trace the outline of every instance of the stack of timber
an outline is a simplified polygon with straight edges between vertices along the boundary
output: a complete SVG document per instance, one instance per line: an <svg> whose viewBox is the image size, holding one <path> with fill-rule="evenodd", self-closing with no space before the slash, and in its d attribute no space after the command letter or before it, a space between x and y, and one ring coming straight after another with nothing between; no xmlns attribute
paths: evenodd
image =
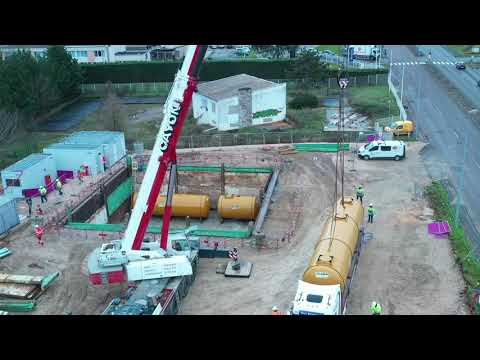
<svg viewBox="0 0 480 360"><path fill-rule="evenodd" d="M9 249L5 248L0 248L0 258L6 257L7 256L11 254L12 253Z"/></svg>
<svg viewBox="0 0 480 360"><path fill-rule="evenodd" d="M281 155L288 155L298 153L298 152L293 145L285 145L287 146L282 146L278 148L278 154Z"/></svg>
<svg viewBox="0 0 480 360"><path fill-rule="evenodd" d="M45 276L12 275L10 274L0 273L0 299L5 298L27 300L33 300L38 298L59 276L59 272L55 272Z"/></svg>

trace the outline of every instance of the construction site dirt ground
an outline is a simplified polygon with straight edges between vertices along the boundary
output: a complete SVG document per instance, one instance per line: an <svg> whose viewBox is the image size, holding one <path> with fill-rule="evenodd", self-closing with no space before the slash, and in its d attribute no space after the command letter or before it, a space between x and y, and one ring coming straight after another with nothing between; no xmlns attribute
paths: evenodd
<svg viewBox="0 0 480 360"><path fill-rule="evenodd" d="M423 198L419 194L430 181L419 156L423 143L408 143L407 158L402 161L369 161L355 160L354 164L350 153L346 159L345 184L346 193L351 195L354 184L362 183L366 190L365 203L373 202L377 212L373 224L366 225L366 232L373 233L373 238L365 243L349 298L347 314L369 314L369 307L373 299L383 305L383 314L467 314L463 293L465 286L460 270L455 264L449 239L439 239L427 233L427 225L432 219L432 212ZM288 156L293 160L290 167L281 173L274 201L288 192L299 191L303 193L303 210L295 237L288 245L276 250L258 250L251 248L240 249L240 257L253 263L251 278L228 278L214 272L218 263L222 263L226 259L201 259L196 280L181 307L180 314L270 314L273 304L286 311L295 295L297 284L311 256L327 213L331 211L333 196L333 166L334 154L301 153ZM290 210L287 205L283 210L287 217ZM266 227L269 221L267 216Z"/></svg>
<svg viewBox="0 0 480 360"><path fill-rule="evenodd" d="M355 161L355 171L351 171L352 162L346 161L346 193L351 195L354 184L362 183L366 190L365 202L374 202L377 213L373 224L366 227L374 236L367 242L362 253L349 300L348 314L367 314L370 303L373 299L381 303L386 314L467 314L463 296L464 284L460 271L455 264L449 240L436 238L427 234L427 225L432 216L424 199L416 198L417 190L427 184L429 180L418 153L423 144L408 143L407 158L403 161ZM286 310L295 296L297 284L311 256L327 213L332 210L335 154L313 153L299 153L283 157L288 161L280 175L278 186L273 198L264 228L267 238L280 241L280 249L259 249L246 246L240 249L240 257L253 263L252 276L246 279L228 278L215 273L216 265L227 259L200 259L196 280L181 305L180 314L269 314L273 304ZM100 314L112 298L120 295L126 285L94 286L89 284L86 268L86 257L102 243L102 239L87 240L78 235L62 239L54 233L46 233L44 248L38 245L33 235L32 225L12 233L0 243L0 247L8 247L13 254L0 260L0 272L23 275L44 275L58 270L61 275L38 300L36 310L30 314ZM293 214L300 212L294 236L282 242L280 238L291 222ZM258 153L261 147L235 147L227 150L233 153ZM347 161L353 157L348 152Z"/></svg>

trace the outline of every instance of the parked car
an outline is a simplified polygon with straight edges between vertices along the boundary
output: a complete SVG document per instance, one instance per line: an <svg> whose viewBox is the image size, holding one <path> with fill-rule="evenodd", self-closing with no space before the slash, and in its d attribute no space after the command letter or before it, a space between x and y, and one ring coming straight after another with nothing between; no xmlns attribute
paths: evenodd
<svg viewBox="0 0 480 360"><path fill-rule="evenodd" d="M367 160L372 159L393 159L397 161L406 157L406 147L404 141L385 141L379 140L377 141L373 141L362 147L358 150L358 154L359 158Z"/></svg>
<svg viewBox="0 0 480 360"><path fill-rule="evenodd" d="M455 65L458 70L465 70L466 68L465 64L462 62L457 62Z"/></svg>

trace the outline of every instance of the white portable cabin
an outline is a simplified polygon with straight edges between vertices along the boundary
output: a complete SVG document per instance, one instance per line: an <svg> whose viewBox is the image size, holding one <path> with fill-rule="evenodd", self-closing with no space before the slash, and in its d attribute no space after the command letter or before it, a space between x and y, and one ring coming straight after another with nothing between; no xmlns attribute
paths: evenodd
<svg viewBox="0 0 480 360"><path fill-rule="evenodd" d="M89 175L95 176L100 173L104 172L102 157L106 156L106 165L109 167L126 155L125 138L123 132L103 131L81 131L72 134L62 140L62 141L44 148L43 152L53 154L55 159L59 175L68 178L72 178L76 176L81 166L84 165L88 166L89 171Z"/></svg>
<svg viewBox="0 0 480 360"><path fill-rule="evenodd" d="M125 138L123 132L107 131L81 131L72 134L64 139L61 143L70 144L95 145L102 145L102 152L106 157L107 166L111 166L126 155L126 151Z"/></svg>
<svg viewBox="0 0 480 360"><path fill-rule="evenodd" d="M42 150L46 153L52 154L57 168L59 176L63 176L67 178L75 178L82 165L88 166L89 175L95 176L98 174L103 172L103 167L101 159L103 154L103 150L101 145L75 144L56 143L49 146Z"/></svg>
<svg viewBox="0 0 480 360"><path fill-rule="evenodd" d="M206 124L215 127L220 131L224 131L246 127L272 123L286 119L286 83L279 84L245 74L240 74L233 76L197 85L198 91L193 94L192 104L194 117L199 124Z"/></svg>
<svg viewBox="0 0 480 360"><path fill-rule="evenodd" d="M16 200L6 196L0 196L0 236L8 232L12 228L21 222L20 221L16 206Z"/></svg>
<svg viewBox="0 0 480 360"><path fill-rule="evenodd" d="M34 196L38 195L38 188L42 185L46 186L51 191L53 187L52 183L57 178L57 170L54 157L48 153L40 154L36 153L30 155L6 168L1 171L2 184L5 194L13 198L19 198L25 196Z"/></svg>

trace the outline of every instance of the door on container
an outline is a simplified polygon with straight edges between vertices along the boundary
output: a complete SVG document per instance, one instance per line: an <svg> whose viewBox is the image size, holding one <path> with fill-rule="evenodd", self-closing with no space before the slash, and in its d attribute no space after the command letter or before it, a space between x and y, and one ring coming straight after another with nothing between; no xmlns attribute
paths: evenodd
<svg viewBox="0 0 480 360"><path fill-rule="evenodd" d="M52 180L51 182L51 177L48 175L46 175L44 179L46 188L48 189L48 186L51 184Z"/></svg>

